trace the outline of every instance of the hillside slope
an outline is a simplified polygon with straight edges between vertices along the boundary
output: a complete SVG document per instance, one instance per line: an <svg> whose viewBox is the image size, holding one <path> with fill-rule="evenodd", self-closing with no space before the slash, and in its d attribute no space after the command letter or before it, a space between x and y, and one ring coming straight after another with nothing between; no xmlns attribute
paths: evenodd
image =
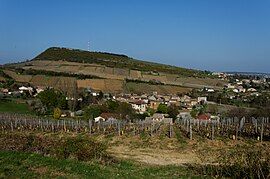
<svg viewBox="0 0 270 179"><path fill-rule="evenodd" d="M124 68L132 70L159 72L172 74L176 74L186 76L200 77L204 77L208 74L202 71L189 69L162 64L143 61L137 60L129 57L125 55L109 53L99 52L92 52L75 49L62 48L56 47L51 47L46 50L32 60L51 60L56 61L60 60L65 61L85 63L93 63L108 66L106 67L120 68Z"/></svg>
<svg viewBox="0 0 270 179"><path fill-rule="evenodd" d="M193 88L202 88L206 87L220 90L226 82L201 71L182 68L173 66L154 63L136 60L124 55L114 54L110 53L92 52L54 47L53 47L46 50L30 61L20 63L5 65L4 69L4 73L15 80L16 82L25 83L29 83L33 85L42 85L55 87L72 94L76 85L79 89L82 88L90 87L96 90L100 90L105 92L116 93L122 92L133 93L152 93L154 90L161 94L175 94L189 91Z"/></svg>

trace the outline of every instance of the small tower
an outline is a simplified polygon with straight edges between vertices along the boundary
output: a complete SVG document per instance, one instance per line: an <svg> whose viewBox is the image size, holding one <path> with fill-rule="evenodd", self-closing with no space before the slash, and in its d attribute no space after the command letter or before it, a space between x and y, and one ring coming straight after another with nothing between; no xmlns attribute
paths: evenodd
<svg viewBox="0 0 270 179"><path fill-rule="evenodd" d="M90 53L90 41L88 41L88 47L87 49Z"/></svg>

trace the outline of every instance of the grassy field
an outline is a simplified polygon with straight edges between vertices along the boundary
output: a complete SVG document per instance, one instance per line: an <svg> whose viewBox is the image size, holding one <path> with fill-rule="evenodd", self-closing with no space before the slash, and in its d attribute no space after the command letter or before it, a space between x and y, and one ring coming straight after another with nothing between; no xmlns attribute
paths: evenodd
<svg viewBox="0 0 270 179"><path fill-rule="evenodd" d="M23 114L31 114L32 112L29 108L27 104L19 102L13 101L0 101L0 112L16 113Z"/></svg>
<svg viewBox="0 0 270 179"><path fill-rule="evenodd" d="M132 162L123 161L119 163L107 164L100 164L96 162L87 163L69 159L57 159L50 157L46 157L36 154L15 152L5 151L0 151L0 178L40 178L38 177L46 178L77 178L180 178L189 178L192 176L192 172L185 167L175 166L148 166L136 164L130 163Z"/></svg>

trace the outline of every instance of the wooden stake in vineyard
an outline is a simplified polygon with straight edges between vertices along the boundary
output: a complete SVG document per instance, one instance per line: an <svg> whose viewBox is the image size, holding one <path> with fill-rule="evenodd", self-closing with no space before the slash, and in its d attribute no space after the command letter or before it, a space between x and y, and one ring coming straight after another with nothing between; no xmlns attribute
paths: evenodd
<svg viewBox="0 0 270 179"><path fill-rule="evenodd" d="M263 137L264 123L264 118L262 118L261 129L261 135L260 139L261 137L261 143L263 141Z"/></svg>
<svg viewBox="0 0 270 179"><path fill-rule="evenodd" d="M191 141L193 136L192 135L192 125L190 121L189 123L189 131L190 135L190 139Z"/></svg>
<svg viewBox="0 0 270 179"><path fill-rule="evenodd" d="M215 131L214 124L215 123L211 122L212 126L212 130L211 139L214 140L214 133Z"/></svg>

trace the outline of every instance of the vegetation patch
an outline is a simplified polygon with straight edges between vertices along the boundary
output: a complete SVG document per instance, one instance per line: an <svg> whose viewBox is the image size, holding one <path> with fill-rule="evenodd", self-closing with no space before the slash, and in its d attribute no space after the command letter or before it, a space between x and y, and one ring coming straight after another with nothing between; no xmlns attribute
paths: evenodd
<svg viewBox="0 0 270 179"><path fill-rule="evenodd" d="M194 165L189 167L203 175L206 175L214 177L245 178L270 178L270 155L269 150L264 150L260 148L255 149L249 147L237 146L233 149L229 150L223 150L219 157L216 165L211 164L203 165Z"/></svg>
<svg viewBox="0 0 270 179"><path fill-rule="evenodd" d="M80 161L90 161L97 160L103 162L112 161L112 159L106 152L107 146L105 143L99 142L93 138L88 137L84 136L74 136L44 135L40 135L33 133L25 134L27 133L21 133L9 133L0 135L0 145L1 143L0 149L3 150L10 151L31 152L41 154L45 156L49 155L52 156L63 159L72 158L76 159Z"/></svg>
<svg viewBox="0 0 270 179"><path fill-rule="evenodd" d="M0 151L0 177L3 178L57 178L61 177L68 178L182 178L199 177L199 175L196 175L186 167L182 166L154 166L133 164L133 163L126 161L122 161L118 163L107 165L102 164L93 162L89 163L68 159L57 159L50 157L43 156L39 154L35 154L19 152L5 151Z"/></svg>
<svg viewBox="0 0 270 179"><path fill-rule="evenodd" d="M29 110L29 106L26 103L18 102L11 100L7 100L1 99L0 104L0 112L11 113L27 114L31 114L32 113L30 109Z"/></svg>

